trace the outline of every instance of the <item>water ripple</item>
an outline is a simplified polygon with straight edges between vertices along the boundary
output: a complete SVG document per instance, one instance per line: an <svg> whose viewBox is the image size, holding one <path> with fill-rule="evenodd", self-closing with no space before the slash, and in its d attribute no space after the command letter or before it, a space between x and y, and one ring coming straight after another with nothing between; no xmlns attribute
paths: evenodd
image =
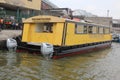
<svg viewBox="0 0 120 80"><path fill-rule="evenodd" d="M4 52L0 52L0 80L118 80L120 79L119 74L120 76L120 56L119 52L120 48L120 44L118 43L113 43L111 48L99 51L86 54L78 55L71 57L62 58L57 60L45 60L42 56L38 55L31 54L27 53L22 53Z"/></svg>

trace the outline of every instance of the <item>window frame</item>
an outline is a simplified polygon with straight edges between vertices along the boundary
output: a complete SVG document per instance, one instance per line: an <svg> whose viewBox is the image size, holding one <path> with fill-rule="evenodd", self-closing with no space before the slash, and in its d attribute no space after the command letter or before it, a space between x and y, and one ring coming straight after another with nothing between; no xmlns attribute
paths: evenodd
<svg viewBox="0 0 120 80"><path fill-rule="evenodd" d="M95 25L93 25L93 31L92 31L92 34L97 34L98 33L98 26ZM94 28L95 28L95 31L94 31ZM96 32L95 32L96 31Z"/></svg>
<svg viewBox="0 0 120 80"><path fill-rule="evenodd" d="M84 34L88 34L88 25L84 25ZM85 33L85 31L86 31L86 32Z"/></svg>
<svg viewBox="0 0 120 80"><path fill-rule="evenodd" d="M40 24L36 24L35 31L37 33L53 33L53 29L54 23L39 23ZM39 25L41 24L42 26ZM52 25L49 25L50 24ZM39 29L39 30L38 31L38 29ZM41 30L40 31L40 29L41 29Z"/></svg>
<svg viewBox="0 0 120 80"><path fill-rule="evenodd" d="M75 34L84 34L84 25L82 24L75 24ZM82 32L78 32L78 27L82 27L81 26L83 27L82 31L83 30Z"/></svg>
<svg viewBox="0 0 120 80"><path fill-rule="evenodd" d="M88 34L93 34L93 25L89 25L88 28Z"/></svg>
<svg viewBox="0 0 120 80"><path fill-rule="evenodd" d="M99 26L99 34L104 34L104 28L105 27ZM101 31L102 28L102 33Z"/></svg>
<svg viewBox="0 0 120 80"><path fill-rule="evenodd" d="M105 27L104 30L104 34L111 34L110 33L110 28L109 27ZM107 33L106 30L107 28L109 32Z"/></svg>

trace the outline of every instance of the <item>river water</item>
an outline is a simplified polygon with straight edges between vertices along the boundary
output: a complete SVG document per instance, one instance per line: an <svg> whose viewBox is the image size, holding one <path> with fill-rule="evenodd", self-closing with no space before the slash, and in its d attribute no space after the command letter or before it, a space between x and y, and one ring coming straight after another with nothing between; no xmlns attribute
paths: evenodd
<svg viewBox="0 0 120 80"><path fill-rule="evenodd" d="M36 54L24 53L7 52L7 51L2 52L1 50L0 55L0 80L120 80L120 44L118 43L112 43L112 47L111 48L95 52L79 55L78 55L71 57L62 58L57 60L46 60L41 56Z"/></svg>

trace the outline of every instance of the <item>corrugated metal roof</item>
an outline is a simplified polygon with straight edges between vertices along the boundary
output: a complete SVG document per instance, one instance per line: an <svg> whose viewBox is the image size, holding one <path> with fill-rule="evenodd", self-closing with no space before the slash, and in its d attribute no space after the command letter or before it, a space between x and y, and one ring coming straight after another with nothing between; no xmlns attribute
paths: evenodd
<svg viewBox="0 0 120 80"><path fill-rule="evenodd" d="M57 6L48 0L41 0L44 2L54 8L59 8Z"/></svg>

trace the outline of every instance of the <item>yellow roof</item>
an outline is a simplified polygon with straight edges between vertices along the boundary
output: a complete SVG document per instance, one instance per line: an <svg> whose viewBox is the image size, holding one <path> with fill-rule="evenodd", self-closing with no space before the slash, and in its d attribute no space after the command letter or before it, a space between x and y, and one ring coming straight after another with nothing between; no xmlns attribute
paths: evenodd
<svg viewBox="0 0 120 80"><path fill-rule="evenodd" d="M22 22L25 23L41 23L54 22L65 22L65 19L63 18L51 16L43 15L38 15L40 16L35 16L27 19Z"/></svg>

